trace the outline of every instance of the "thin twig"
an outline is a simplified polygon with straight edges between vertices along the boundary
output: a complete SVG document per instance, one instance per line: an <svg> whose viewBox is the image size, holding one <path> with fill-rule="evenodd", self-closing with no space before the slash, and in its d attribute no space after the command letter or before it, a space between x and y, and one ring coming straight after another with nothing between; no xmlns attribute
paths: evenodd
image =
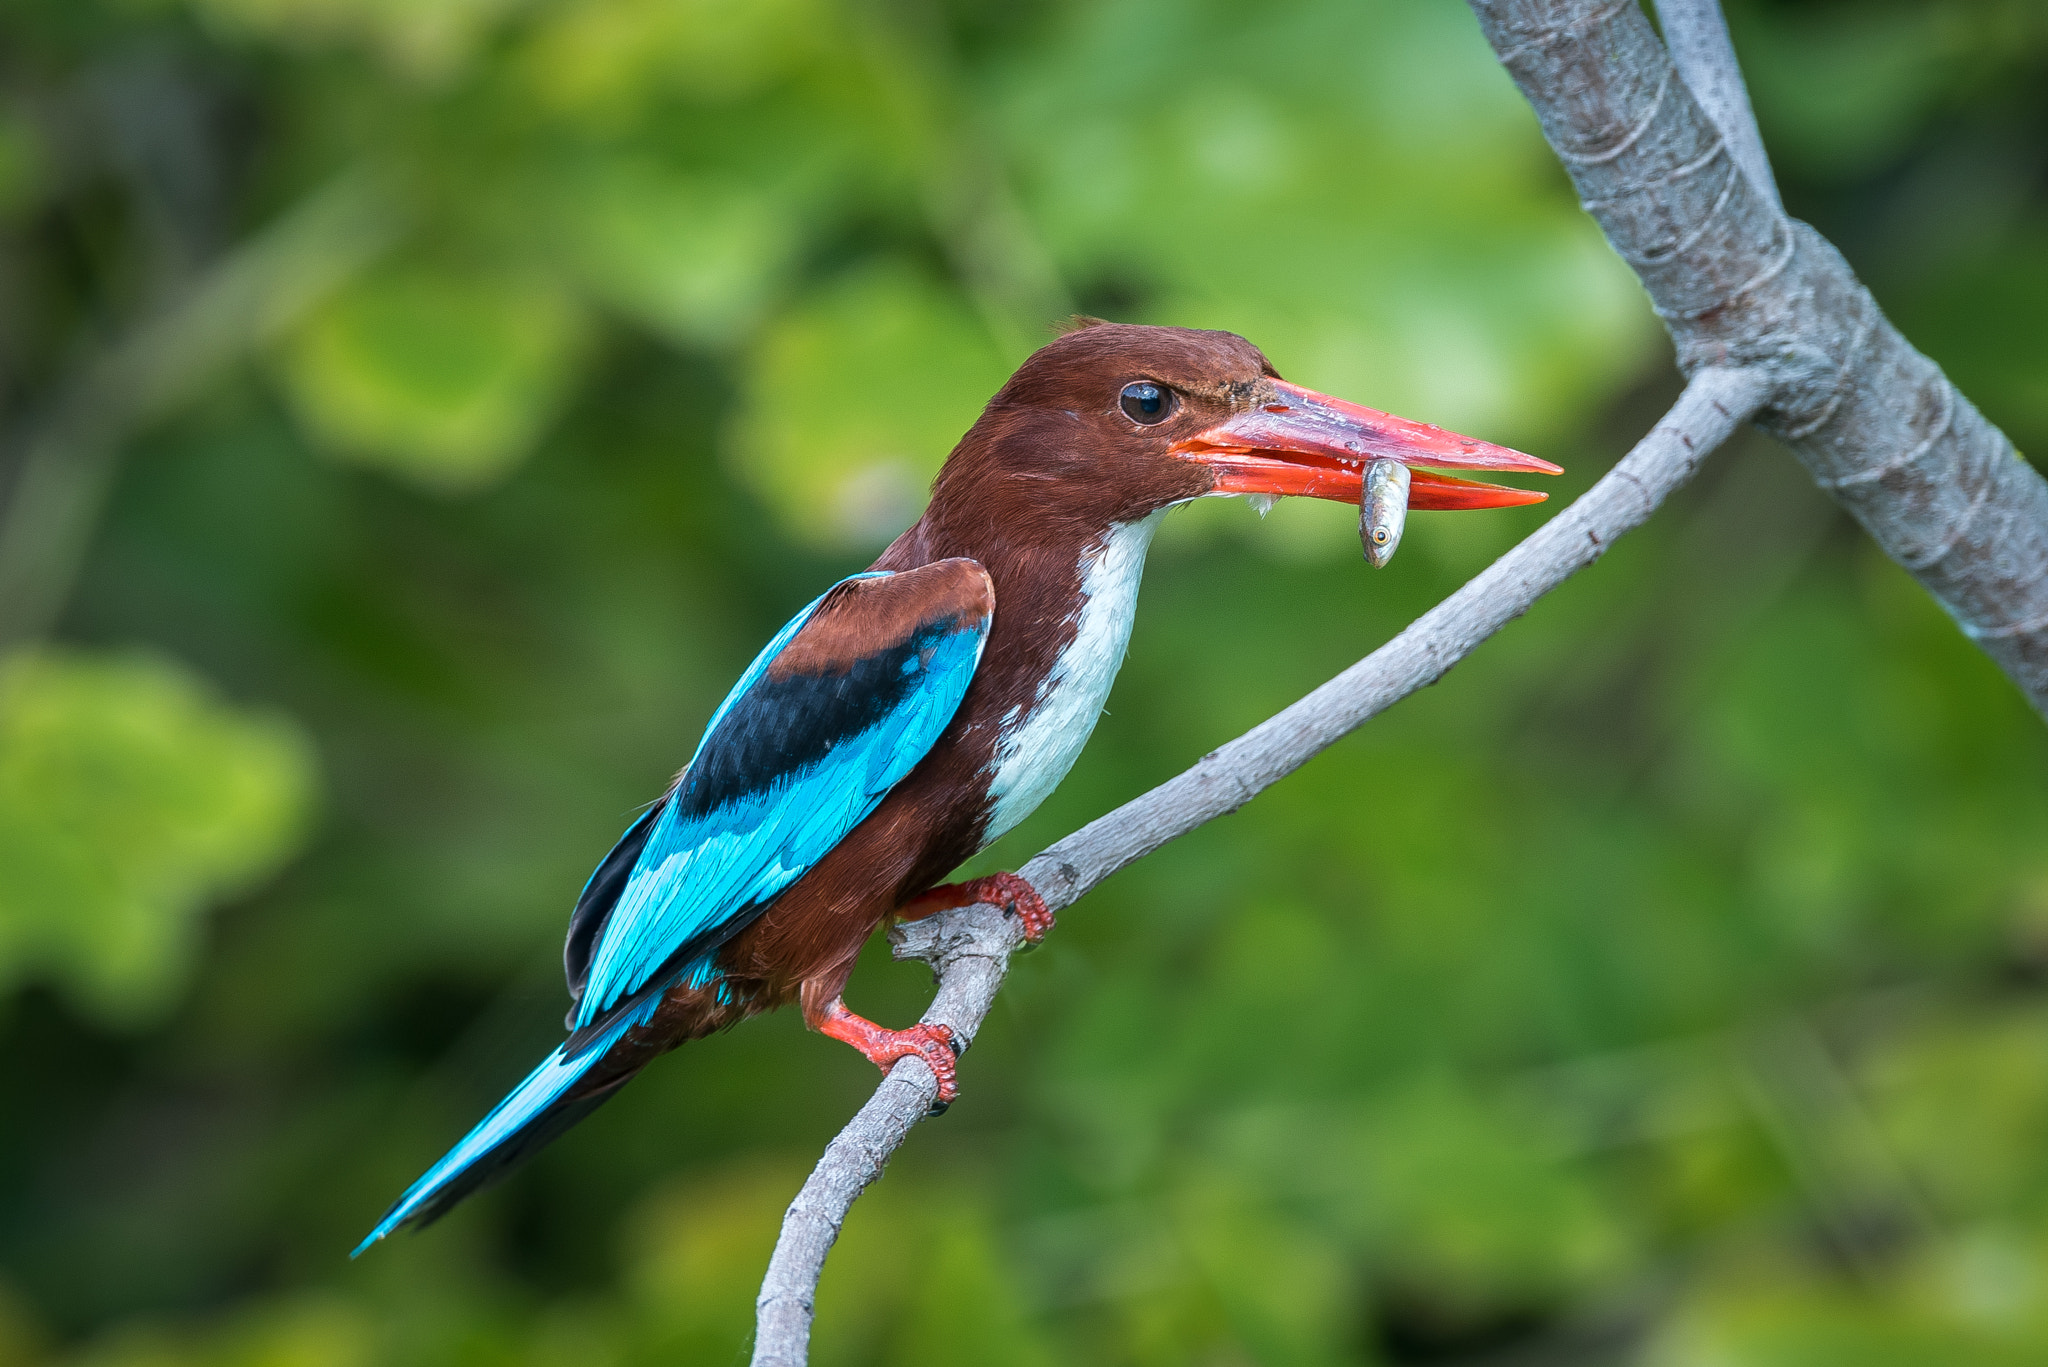
<svg viewBox="0 0 2048 1367"><path fill-rule="evenodd" d="M1638 526L1770 397L1770 379L1756 370L1699 370L1671 412L1592 489L1379 650L1187 770L1060 841L1020 870L1054 910L1068 906L1106 877L1190 830L1235 809L1395 702L1434 681L1546 593L1599 557L1615 539ZM899 1060L870 1099L830 1145L789 1209L757 1303L754 1367L798 1367L806 1361L816 1286L849 1208L936 1099L936 1081L921 1059ZM984 904L939 914L892 929L895 957L927 961L937 974L938 990L923 1020L949 1026L962 1049L970 1044L992 1004L1021 936L1015 920Z"/></svg>
<svg viewBox="0 0 2048 1367"><path fill-rule="evenodd" d="M1771 373L1773 398L1757 422L1789 444L1817 482L1859 521L1888 556L1912 574L2048 716L2048 481L1890 324L1839 253L1811 227L1784 217L1768 182L1738 170L1738 156L1688 88L1695 79L1729 101L1742 87L1728 46L1675 42L1692 68L1680 81L1673 60L1634 0L1467 0L1500 60L1538 115L1543 131L1616 251L1635 269L1675 341L1682 370L1748 365ZM1753 127L1745 99L1727 118L1738 130Z"/></svg>
<svg viewBox="0 0 2048 1367"><path fill-rule="evenodd" d="M1783 214L1782 202L1756 120L1719 0L1654 0L1666 46L1683 81L1724 138L1737 165L1775 210Z"/></svg>

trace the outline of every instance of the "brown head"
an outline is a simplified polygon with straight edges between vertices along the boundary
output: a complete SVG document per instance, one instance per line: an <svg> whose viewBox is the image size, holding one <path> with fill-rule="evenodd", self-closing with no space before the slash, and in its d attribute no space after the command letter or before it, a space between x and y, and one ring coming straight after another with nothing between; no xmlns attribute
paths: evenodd
<svg viewBox="0 0 2048 1367"><path fill-rule="evenodd" d="M1379 458L1437 467L1560 473L1550 462L1318 394L1283 381L1258 349L1234 333L1088 321L1037 351L1020 366L951 454L935 484L927 522L997 520L1011 539L1072 541L1097 536L1113 523L1136 521L1163 507L1212 494L1300 495L1359 503L1366 463ZM1543 495L1418 472L1412 477L1411 508L1504 506L1540 500Z"/></svg>

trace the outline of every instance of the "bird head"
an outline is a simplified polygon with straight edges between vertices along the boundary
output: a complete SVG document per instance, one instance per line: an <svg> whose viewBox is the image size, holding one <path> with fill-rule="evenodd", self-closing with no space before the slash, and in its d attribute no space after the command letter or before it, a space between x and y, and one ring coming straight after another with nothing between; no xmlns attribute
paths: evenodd
<svg viewBox="0 0 2048 1367"><path fill-rule="evenodd" d="M1410 467L1558 474L1561 467L1535 457L1324 395L1282 380L1256 346L1228 332L1085 321L1030 356L1001 389L949 459L933 491L1011 521L1028 506L1027 522L1096 530L1199 497L1215 495L1306 496L1359 504L1367 465L1388 458ZM1475 482L1412 468L1409 508L1463 509L1512 506L1543 500L1542 493Z"/></svg>

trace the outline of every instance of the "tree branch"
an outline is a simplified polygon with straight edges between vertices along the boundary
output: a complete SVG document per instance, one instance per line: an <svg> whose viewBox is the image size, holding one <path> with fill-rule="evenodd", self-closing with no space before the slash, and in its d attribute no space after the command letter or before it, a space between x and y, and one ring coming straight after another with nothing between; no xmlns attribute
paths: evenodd
<svg viewBox="0 0 2048 1367"><path fill-rule="evenodd" d="M1615 250L1634 268L1675 341L1682 370L1735 366L1761 369L1773 389L1758 423L1791 446L1816 480L1867 529L1887 555L1912 574L2048 716L2048 483L1940 372L1895 330L1837 251L1811 227L1782 216L1765 180L1743 174L1727 140L1697 102L1634 0L1468 0L1497 56L1534 108L1550 143ZM1728 51L1712 57L1696 25L1679 24L1688 63L1729 68L1723 76L1699 78L1719 102L1740 85ZM1738 127L1750 127L1746 99L1718 111Z"/></svg>
<svg viewBox="0 0 2048 1367"><path fill-rule="evenodd" d="M1783 214L1782 202L1756 120L1719 0L1655 0L1657 15L1669 53L1682 80L1726 142L1734 161L1776 212Z"/></svg>
<svg viewBox="0 0 2048 1367"><path fill-rule="evenodd" d="M1020 870L1055 911L1070 905L1106 877L1169 841L1241 805L1392 704L1433 682L1542 596L1599 557L1615 539L1643 523L1771 394L1770 378L1753 370L1703 368L1663 420L1587 493L1380 649L1255 728L1207 755L1196 765L1051 846ZM937 1098L929 1067L915 1058L898 1061L870 1099L830 1145L789 1209L758 1299L754 1367L800 1367L806 1360L817 1282L849 1209ZM939 984L924 1021L949 1025L964 1051L993 1004L1021 935L1016 920L982 904L899 925L890 931L895 956L931 963Z"/></svg>

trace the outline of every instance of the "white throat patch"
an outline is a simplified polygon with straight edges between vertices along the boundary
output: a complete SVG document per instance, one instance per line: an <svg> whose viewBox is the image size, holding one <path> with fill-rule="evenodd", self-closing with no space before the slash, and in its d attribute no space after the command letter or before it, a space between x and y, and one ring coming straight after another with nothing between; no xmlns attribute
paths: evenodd
<svg viewBox="0 0 2048 1367"><path fill-rule="evenodd" d="M1113 525L1106 537L1084 554L1081 563L1081 600L1075 634L1028 706L1015 707L1001 719L990 790L994 805L984 842L992 842L1028 817L1067 775L1092 733L1126 653L1147 549L1166 510L1162 509L1141 520Z"/></svg>

